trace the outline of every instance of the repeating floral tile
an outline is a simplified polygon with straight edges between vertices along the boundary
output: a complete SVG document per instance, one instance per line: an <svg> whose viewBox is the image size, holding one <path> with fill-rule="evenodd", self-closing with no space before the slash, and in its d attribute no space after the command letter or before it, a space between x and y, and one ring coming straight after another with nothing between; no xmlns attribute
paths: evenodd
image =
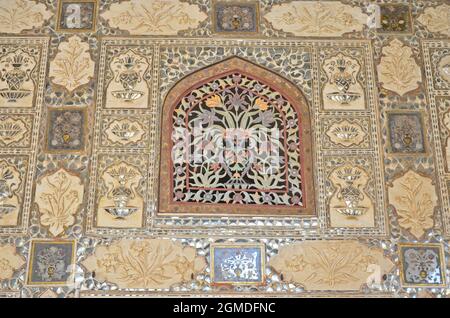
<svg viewBox="0 0 450 318"><path fill-rule="evenodd" d="M0 207L0 297L31 297L52 298L109 296L228 295L283 296L444 297L449 295L447 271L450 231L450 6L443 0L312 1L186 0L0 0ZM256 140L251 131L263 127L280 128L284 133L262 143L268 148L280 144L284 151L279 162L283 174L276 174L270 151L218 151L219 162L181 160L184 148L206 153L226 135L227 128L238 129L231 144L241 146ZM216 132L198 141L175 133L181 127L191 134L199 126Z"/></svg>
<svg viewBox="0 0 450 318"><path fill-rule="evenodd" d="M59 0L58 14L57 29L63 32L80 32L93 31L95 30L97 15L97 0Z"/></svg>
<svg viewBox="0 0 450 318"><path fill-rule="evenodd" d="M29 259L27 284L32 285L68 285L72 283L71 279L75 264L75 241L61 241L39 240L32 240Z"/></svg>
<svg viewBox="0 0 450 318"><path fill-rule="evenodd" d="M402 281L405 286L441 286L445 285L445 268L443 264L443 255L442 246L438 244L399 244L399 250L401 262L401 273Z"/></svg>

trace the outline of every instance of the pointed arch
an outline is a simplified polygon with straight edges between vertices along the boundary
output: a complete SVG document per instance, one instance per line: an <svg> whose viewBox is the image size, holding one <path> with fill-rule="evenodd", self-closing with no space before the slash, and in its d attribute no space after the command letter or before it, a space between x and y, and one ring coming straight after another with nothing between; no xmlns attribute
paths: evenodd
<svg viewBox="0 0 450 318"><path fill-rule="evenodd" d="M309 110L306 100L299 88L283 77L262 67L238 57L232 57L197 71L180 80L167 94L162 108L159 201L158 214L256 215L315 215L315 201L314 197L312 135Z"/></svg>

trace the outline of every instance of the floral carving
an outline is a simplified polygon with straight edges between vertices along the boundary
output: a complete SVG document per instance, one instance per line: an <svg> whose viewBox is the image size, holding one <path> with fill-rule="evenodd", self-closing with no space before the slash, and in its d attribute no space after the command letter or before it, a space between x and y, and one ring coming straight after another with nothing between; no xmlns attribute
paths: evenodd
<svg viewBox="0 0 450 318"><path fill-rule="evenodd" d="M394 180L388 191L389 195L389 203L395 207L399 218L399 225L403 228L408 230L418 239L422 237L427 229L433 228L433 219L434 209L437 203L437 197L435 189L430 178L424 177L413 171L410 170L402 176Z"/></svg>
<svg viewBox="0 0 450 318"><path fill-rule="evenodd" d="M56 84L61 85L71 91L80 86L89 82L89 80L94 76L94 63L91 58L89 52L89 44L85 42L82 42L81 38L77 36L72 36L67 41L63 42L59 45L59 51L52 62L50 64L49 76L53 78L52 81Z"/></svg>
<svg viewBox="0 0 450 318"><path fill-rule="evenodd" d="M279 254L271 258L269 265L273 267L276 271L282 273L285 281L292 281L300 284L309 290L359 290L362 285L366 283L371 273L370 268L375 267L380 268L380 274L389 272L393 268L393 263L384 257L382 249L370 248L356 241L305 241L307 242L295 243L281 248Z"/></svg>
<svg viewBox="0 0 450 318"><path fill-rule="evenodd" d="M441 33L445 35L450 35L450 5L444 4L436 7L427 7L424 11L417 19L418 22L427 27L429 31L434 32Z"/></svg>
<svg viewBox="0 0 450 318"><path fill-rule="evenodd" d="M74 216L82 202L84 187L79 177L69 173L65 169L61 168L57 171L44 177L37 182L35 198L35 201L39 208L41 216L40 220L43 225L49 227L49 231L52 235L57 236L64 233L65 229L73 224L75 220Z"/></svg>
<svg viewBox="0 0 450 318"><path fill-rule="evenodd" d="M368 16L362 13L362 9L339 3L341 2L325 1L318 2L314 1L295 1L288 3L273 6L271 10L265 17L274 26L283 30L283 31L292 33L297 36L341 36L342 34L354 31L362 31L364 24L367 22Z"/></svg>
<svg viewBox="0 0 450 318"><path fill-rule="evenodd" d="M24 260L21 256L16 253L16 248L12 245L7 244L5 245L0 245L0 280L7 279L11 278L15 271L25 264Z"/></svg>
<svg viewBox="0 0 450 318"><path fill-rule="evenodd" d="M31 29L34 27L38 27L43 25L44 21L48 19L52 14L46 7L44 4L26 0L0 0L0 29L6 33L19 33L23 30Z"/></svg>
<svg viewBox="0 0 450 318"><path fill-rule="evenodd" d="M116 284L121 288L168 288L174 284L190 281L194 275L204 270L206 263L204 258L196 255L196 250L192 247L185 247L180 243L162 239L132 240L123 239L108 246L100 246L96 248L94 255L88 257L82 264L90 271L95 271L97 279L109 281Z"/></svg>
<svg viewBox="0 0 450 318"><path fill-rule="evenodd" d="M145 130L139 122L125 118L123 119L118 119L111 122L105 130L105 134L108 140L112 143L116 143L122 146L131 144L136 143L140 141L144 138L145 134Z"/></svg>
<svg viewBox="0 0 450 318"><path fill-rule="evenodd" d="M115 3L111 5L110 9L101 15L104 18L109 21L110 26L119 28L130 32L130 34L147 35L175 35L181 30L191 28L195 28L199 23L207 18L206 14L201 11L197 5L193 5L175 0L158 0L149 2L145 0L132 0L127 2Z"/></svg>
<svg viewBox="0 0 450 318"><path fill-rule="evenodd" d="M419 87L419 84L422 80L421 70L414 59L412 49L403 44L399 39L395 39L390 42L389 46L385 46L382 50L383 55L377 69L380 82L384 88L397 93L402 96L406 93L411 91Z"/></svg>
<svg viewBox="0 0 450 318"><path fill-rule="evenodd" d="M362 128L356 123L352 123L346 120L342 120L341 122L337 122L330 126L326 133L326 134L330 139L333 143L342 145L346 147L349 147L353 145L358 145L362 143L366 135Z"/></svg>

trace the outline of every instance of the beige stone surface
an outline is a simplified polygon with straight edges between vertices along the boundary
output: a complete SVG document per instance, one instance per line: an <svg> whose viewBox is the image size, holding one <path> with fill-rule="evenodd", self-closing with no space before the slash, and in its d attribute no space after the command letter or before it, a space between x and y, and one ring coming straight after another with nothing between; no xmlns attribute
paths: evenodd
<svg viewBox="0 0 450 318"><path fill-rule="evenodd" d="M25 264L25 260L21 256L17 254L15 246L8 244L0 245L0 280L7 279L11 278L16 270L17 270Z"/></svg>
<svg viewBox="0 0 450 318"><path fill-rule="evenodd" d="M302 285L307 290L359 290L365 283L379 280L383 274L390 272L394 265L388 258L384 257L382 249L376 248L370 248L363 244L356 241L334 241L308 241L291 244L280 248L279 254L271 258L269 265L284 276L284 280Z"/></svg>
<svg viewBox="0 0 450 318"><path fill-rule="evenodd" d="M92 60L89 53L89 45L87 42L83 42L79 36L72 36L67 41L60 43L56 57L50 62L49 77L51 77L53 83L63 86L70 91L72 91L81 85L86 84L93 78L94 74L95 64Z"/></svg>
<svg viewBox="0 0 450 318"><path fill-rule="evenodd" d="M436 7L432 7L426 8L422 14L416 20L426 27L429 31L439 33L450 36L450 5L446 4L441 5Z"/></svg>
<svg viewBox="0 0 450 318"><path fill-rule="evenodd" d="M399 225L403 228L407 230L419 240L425 233L425 231L433 227L434 221L433 222L434 209L437 205L437 194L431 178L423 176L412 170L409 170L403 175L394 180L388 190L389 198L389 203L394 206L399 217Z"/></svg>
<svg viewBox="0 0 450 318"><path fill-rule="evenodd" d="M128 31L132 34L147 35L176 35L178 31L190 28L195 28L199 23L207 18L206 14L200 10L198 6L176 0L156 0L151 2L144 0L132 0L112 4L109 10L100 15L109 22L110 26Z"/></svg>
<svg viewBox="0 0 450 318"><path fill-rule="evenodd" d="M399 94L399 95L403 95L419 87L419 83L422 82L422 75L421 70L413 57L413 53L411 48L404 44L399 39L394 39L388 44L390 45L384 47L382 51L383 55L380 63L377 68L379 80L382 84L383 87Z"/></svg>
<svg viewBox="0 0 450 318"><path fill-rule="evenodd" d="M264 17L277 29L292 33L297 36L314 36L319 37L340 36L346 33L356 31L361 31L367 21L368 16L362 12L361 8L355 7L341 3L337 1L295 1L291 2L274 5L269 12Z"/></svg>
<svg viewBox="0 0 450 318"><path fill-rule="evenodd" d="M191 280L192 276L204 271L206 264L204 257L197 256L194 247L184 247L181 243L163 239L128 240L124 239L114 243L109 246L98 246L93 255L88 257L82 264L90 271L95 271L96 279L101 281L105 280L116 284L121 288L168 288L177 283L187 282Z"/></svg>
<svg viewBox="0 0 450 318"><path fill-rule="evenodd" d="M33 28L42 26L44 22L50 18L52 14L43 3L37 3L31 0L0 0L0 26L1 32L11 33L15 34L19 33L23 30L28 30Z"/></svg>

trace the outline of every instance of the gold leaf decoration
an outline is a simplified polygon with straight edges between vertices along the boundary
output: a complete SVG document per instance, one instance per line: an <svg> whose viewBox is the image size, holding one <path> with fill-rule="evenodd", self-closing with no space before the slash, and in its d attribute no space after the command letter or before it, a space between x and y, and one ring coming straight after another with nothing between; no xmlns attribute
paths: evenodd
<svg viewBox="0 0 450 318"><path fill-rule="evenodd" d="M71 91L80 86L89 82L89 81L94 75L94 63L91 58L89 52L89 44L85 42L82 42L81 38L77 36L73 36L67 40L69 41L62 42L59 46L59 51L55 57L55 58L50 64L49 76L52 77L52 81L56 84L61 85Z"/></svg>
<svg viewBox="0 0 450 318"><path fill-rule="evenodd" d="M356 31L362 31L364 24L367 22L368 16L364 14L360 8L354 7L335 1L295 1L272 6L270 12L264 16L274 27L279 28L284 31L292 33L297 36L320 36L318 37L340 36L345 33Z"/></svg>
<svg viewBox="0 0 450 318"><path fill-rule="evenodd" d="M417 18L417 21L426 27L429 31L439 33L450 36L450 5L444 4L436 7L430 7L426 8L422 14Z"/></svg>
<svg viewBox="0 0 450 318"><path fill-rule="evenodd" d="M433 220L434 209L437 203L437 197L435 189L430 178L422 176L411 170L410 170L402 176L394 180L388 191L389 197L389 203L394 206L399 217L399 225L403 228L408 230L418 239L422 237L427 229L431 229L434 223Z"/></svg>
<svg viewBox="0 0 450 318"><path fill-rule="evenodd" d="M11 278L16 270L25 264L24 260L21 256L17 254L15 246L8 244L4 245L0 245L0 280L7 279Z"/></svg>
<svg viewBox="0 0 450 318"><path fill-rule="evenodd" d="M190 28L195 28L199 23L207 18L206 14L200 10L198 6L175 0L156 0L150 2L146 0L133 0L125 2L115 3L111 5L110 9L100 15L108 21L111 27L116 27L130 32L130 34L147 35L176 35L178 31Z"/></svg>
<svg viewBox="0 0 450 318"><path fill-rule="evenodd" d="M31 29L34 27L39 27L43 25L44 21L52 16L52 14L43 3L37 3L33 1L25 0L0 0L0 31L7 33L19 33L23 30Z"/></svg>
<svg viewBox="0 0 450 318"><path fill-rule="evenodd" d="M278 255L271 258L269 265L284 276L284 280L297 283L303 285L306 290L359 290L363 284L367 282L373 271L372 268L377 268L380 276L384 273L388 273L393 267L393 263L388 259L384 257L382 249L374 248L370 248L356 241L306 241L288 245L281 248Z"/></svg>
<svg viewBox="0 0 450 318"><path fill-rule="evenodd" d="M58 171L44 177L38 181L36 186L35 201L38 206L41 215L40 220L43 226L49 226L49 231L52 235L57 236L63 233L67 227L73 225L75 220L74 216L77 212L83 200L84 186L78 176L71 174L61 167Z"/></svg>
<svg viewBox="0 0 450 318"><path fill-rule="evenodd" d="M130 240L124 239L114 243L109 246L100 246L95 249L94 255L89 256L82 264L90 271L95 271L97 279L111 282L116 284L121 288L167 288L177 283L186 282L192 280L193 275L202 272L206 266L205 257L197 256L195 248L191 247L184 247L181 243L163 239Z"/></svg>
<svg viewBox="0 0 450 318"><path fill-rule="evenodd" d="M390 42L389 46L385 46L382 50L383 55L377 69L378 71L379 80L384 88L397 93L402 96L407 93L419 87L419 84L422 80L421 70L414 59L412 49L404 44L398 39L395 39Z"/></svg>

